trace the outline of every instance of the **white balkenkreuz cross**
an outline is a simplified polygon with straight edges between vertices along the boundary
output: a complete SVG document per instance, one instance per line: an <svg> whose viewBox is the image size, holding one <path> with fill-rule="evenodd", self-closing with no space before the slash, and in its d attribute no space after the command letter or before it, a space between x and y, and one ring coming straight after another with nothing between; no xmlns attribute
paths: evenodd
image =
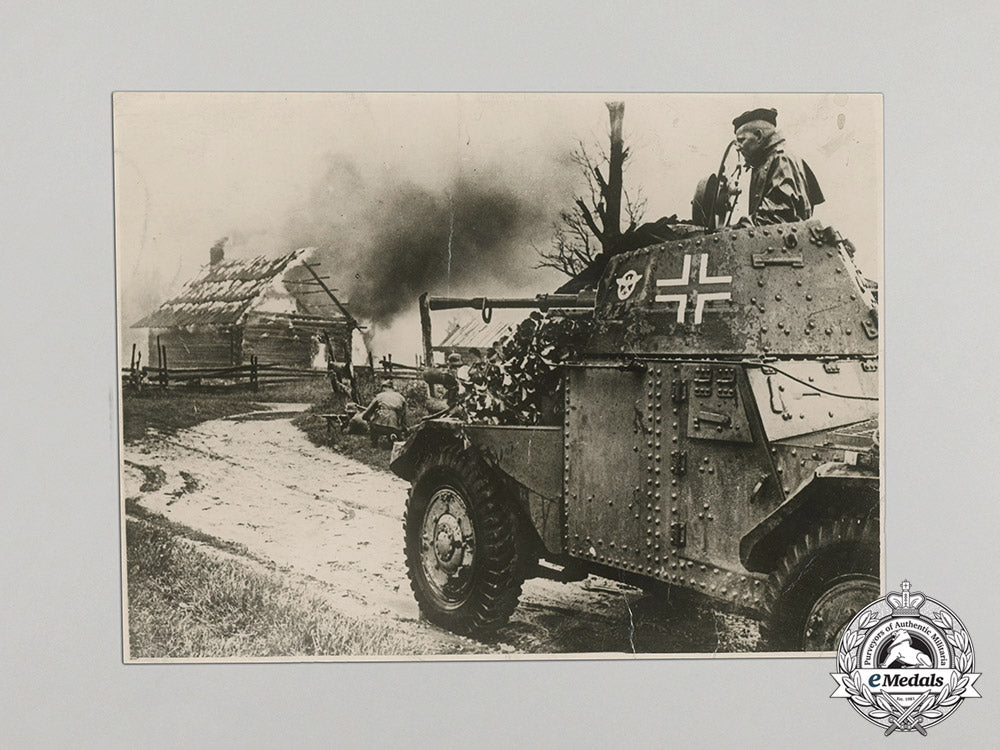
<svg viewBox="0 0 1000 750"><path fill-rule="evenodd" d="M694 295L694 324L701 324L707 302L731 299L731 291L701 291L700 286L716 286L724 284L731 285L732 276L709 276L707 269L708 253L701 253L700 256L697 286L690 282L692 254L685 254L681 276L677 278L656 280L657 289L683 287L678 293L656 294L654 301L660 303L677 303L678 307L676 321L684 324L689 295Z"/></svg>

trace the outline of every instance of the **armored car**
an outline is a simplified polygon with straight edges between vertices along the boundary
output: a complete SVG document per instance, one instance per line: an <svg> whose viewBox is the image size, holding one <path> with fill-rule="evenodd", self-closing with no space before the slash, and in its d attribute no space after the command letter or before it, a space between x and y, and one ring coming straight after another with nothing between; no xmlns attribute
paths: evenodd
<svg viewBox="0 0 1000 750"><path fill-rule="evenodd" d="M405 518L406 561L415 596L426 619L455 631L475 634L502 626L516 606L524 579L541 575L573 580L592 573L649 588L683 587L760 618L771 650L832 650L851 617L880 594L879 367L877 292L853 262L853 247L832 228L812 220L799 223L717 230L616 255L607 264L595 293L541 304L592 318L591 334L579 354L562 365L562 418L558 424L511 426L477 424L448 415L427 420L393 450L392 470L411 483Z"/></svg>

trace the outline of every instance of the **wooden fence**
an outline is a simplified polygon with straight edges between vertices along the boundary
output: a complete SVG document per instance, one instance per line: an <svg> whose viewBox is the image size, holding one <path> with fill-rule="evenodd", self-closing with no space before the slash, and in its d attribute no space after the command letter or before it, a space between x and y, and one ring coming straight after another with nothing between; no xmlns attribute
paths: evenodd
<svg viewBox="0 0 1000 750"><path fill-rule="evenodd" d="M166 345L159 345L158 366L143 366L134 346L129 367L121 369L123 384L140 391L143 387L156 387L167 388L173 385L198 385L240 387L248 387L256 390L262 385L279 384L313 377L330 378L330 370L286 366L278 364L260 364L257 355L251 355L248 364L233 366L170 368ZM332 362L332 366L339 372L343 372L347 363Z"/></svg>
<svg viewBox="0 0 1000 750"><path fill-rule="evenodd" d="M329 378L332 371L310 368L294 367L278 364L260 364L256 355L251 355L249 363L236 366L170 368L166 346L161 344L156 366L142 366L141 355L133 344L130 366L121 368L122 384L138 391L146 387L168 388L173 385L221 387L246 387L256 390L262 385L280 384L308 378ZM422 367L393 362L391 356L367 367L353 368L348 377L353 393L364 401L376 390L372 378L388 377L394 380L415 380L421 377ZM348 365L343 362L331 362L331 366L338 377L346 373Z"/></svg>
<svg viewBox="0 0 1000 750"><path fill-rule="evenodd" d="M224 384L229 385L241 384L256 389L261 385L281 383L312 377L329 378L329 371L306 368L297 368L271 364L260 364L254 356L250 363L245 365L220 368L189 368L143 367L134 370L130 368L122 368L122 373L126 382L136 383L140 381L148 385L166 388L172 385Z"/></svg>
<svg viewBox="0 0 1000 750"><path fill-rule="evenodd" d="M379 369L375 371L377 377L405 380L419 380L422 376L424 368L418 365L408 365L393 361L391 355L389 355L378 362Z"/></svg>

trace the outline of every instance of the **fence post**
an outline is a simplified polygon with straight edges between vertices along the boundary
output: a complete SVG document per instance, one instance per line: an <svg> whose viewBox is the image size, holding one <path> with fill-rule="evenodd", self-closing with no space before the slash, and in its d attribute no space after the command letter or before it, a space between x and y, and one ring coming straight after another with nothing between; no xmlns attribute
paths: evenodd
<svg viewBox="0 0 1000 750"><path fill-rule="evenodd" d="M161 348L161 384L164 389L168 388L169 380L168 370L167 349L166 345L162 345Z"/></svg>
<svg viewBox="0 0 1000 750"><path fill-rule="evenodd" d="M251 372L250 377L253 391L257 391L259 386L258 381L258 359L257 355L251 355Z"/></svg>

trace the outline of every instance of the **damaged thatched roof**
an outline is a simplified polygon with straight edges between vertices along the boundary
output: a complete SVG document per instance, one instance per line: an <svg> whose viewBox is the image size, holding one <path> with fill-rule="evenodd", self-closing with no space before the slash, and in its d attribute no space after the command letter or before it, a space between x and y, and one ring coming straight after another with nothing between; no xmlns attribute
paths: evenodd
<svg viewBox="0 0 1000 750"><path fill-rule="evenodd" d="M240 322L245 313L266 296L296 297L309 273L303 264L313 248L303 248L273 259L262 258L222 260L205 267L200 275L186 284L178 296L164 303L155 311L132 325L136 328L165 328L207 324L218 325L234 324ZM294 312L324 316L323 311L307 309L300 303ZM293 271L299 271L298 279L292 281ZM341 306L341 312L349 318L347 313Z"/></svg>

